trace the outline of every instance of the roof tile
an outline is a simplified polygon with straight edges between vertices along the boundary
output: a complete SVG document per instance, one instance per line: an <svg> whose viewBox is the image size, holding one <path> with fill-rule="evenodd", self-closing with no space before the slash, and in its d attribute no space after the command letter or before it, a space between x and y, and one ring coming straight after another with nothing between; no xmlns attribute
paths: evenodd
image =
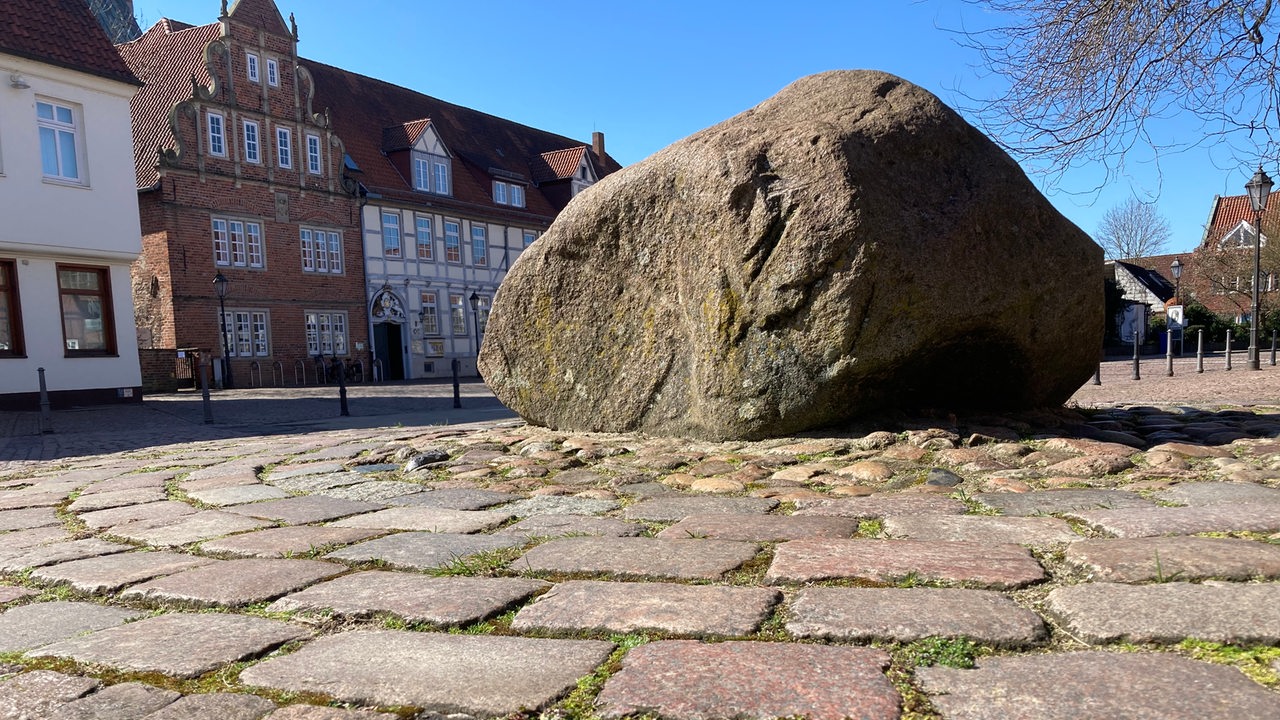
<svg viewBox="0 0 1280 720"><path fill-rule="evenodd" d="M116 51L105 32L82 0L0 0L0 52L5 53L135 85L141 84Z"/></svg>

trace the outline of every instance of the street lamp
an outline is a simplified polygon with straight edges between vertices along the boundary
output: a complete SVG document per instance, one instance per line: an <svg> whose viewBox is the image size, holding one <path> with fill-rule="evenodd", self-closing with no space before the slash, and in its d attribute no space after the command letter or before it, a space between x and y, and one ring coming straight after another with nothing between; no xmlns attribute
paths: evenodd
<svg viewBox="0 0 1280 720"><path fill-rule="evenodd" d="M1175 257L1170 266L1171 273L1175 281L1175 293L1173 299L1175 306L1184 307L1180 297L1180 278L1184 267L1179 258ZM1182 340L1182 327L1184 323L1185 313L1184 309L1182 316L1178 318L1178 331L1179 339ZM1179 348L1181 356L1184 345L1180 343Z"/></svg>
<svg viewBox="0 0 1280 720"><path fill-rule="evenodd" d="M478 372L478 357L480 349L479 311L480 296L474 291L470 296L469 300L473 313L473 325L475 332L475 343L477 358L477 374Z"/></svg>
<svg viewBox="0 0 1280 720"><path fill-rule="evenodd" d="M1265 173L1260 165L1256 173L1245 186L1255 218L1255 229L1253 271L1252 298L1250 325L1249 365L1252 370L1260 370L1258 339L1258 328L1260 307L1259 298L1260 272L1261 217L1266 207L1273 184L1272 179Z"/></svg>
<svg viewBox="0 0 1280 720"><path fill-rule="evenodd" d="M231 366L225 307L225 300L228 290L229 280L219 271L212 280L219 301L223 354L223 380L225 389L232 389L234 385Z"/></svg>

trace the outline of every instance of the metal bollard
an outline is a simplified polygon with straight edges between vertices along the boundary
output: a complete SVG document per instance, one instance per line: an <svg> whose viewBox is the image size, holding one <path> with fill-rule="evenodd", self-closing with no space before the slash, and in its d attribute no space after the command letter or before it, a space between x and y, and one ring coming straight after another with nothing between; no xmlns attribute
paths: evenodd
<svg viewBox="0 0 1280 720"><path fill-rule="evenodd" d="M39 428L41 434L54 433L50 409L50 403L46 383L45 372L45 368L39 366L38 370L39 388L39 405L40 409Z"/></svg>
<svg viewBox="0 0 1280 720"><path fill-rule="evenodd" d="M1277 334L1275 330L1273 330L1272 339L1270 361L1270 366L1275 366L1277 363Z"/></svg>
<svg viewBox="0 0 1280 720"><path fill-rule="evenodd" d="M462 407L460 396L460 372L461 364L459 358L454 358L451 363L453 383L453 391L454 395L453 406L456 410Z"/></svg>
<svg viewBox="0 0 1280 720"><path fill-rule="evenodd" d="M338 369L337 376L339 388L340 408L340 416L345 417L350 415L348 407L347 390L345 380L346 367L344 361L338 357L333 360Z"/></svg>
<svg viewBox="0 0 1280 720"><path fill-rule="evenodd" d="M202 391L202 401L204 421L205 424L212 424L214 419L211 406L209 386L209 364L206 359L202 357L198 368Z"/></svg>
<svg viewBox="0 0 1280 720"><path fill-rule="evenodd" d="M1230 371L1232 368L1232 343L1231 332L1229 329L1226 333L1225 366L1225 370Z"/></svg>
<svg viewBox="0 0 1280 720"><path fill-rule="evenodd" d="M1139 334L1135 328L1133 346L1134 344L1133 358L1132 379L1136 381L1141 379L1140 370L1139 343Z"/></svg>
<svg viewBox="0 0 1280 720"><path fill-rule="evenodd" d="M1166 342L1167 350L1166 354L1167 376L1171 377L1174 375L1173 362L1173 331L1170 329L1166 331Z"/></svg>
<svg viewBox="0 0 1280 720"><path fill-rule="evenodd" d="M1204 373L1204 332L1202 328L1198 333L1197 350L1197 373Z"/></svg>
<svg viewBox="0 0 1280 720"><path fill-rule="evenodd" d="M1093 382L1094 385L1101 385L1101 362L1096 366Z"/></svg>

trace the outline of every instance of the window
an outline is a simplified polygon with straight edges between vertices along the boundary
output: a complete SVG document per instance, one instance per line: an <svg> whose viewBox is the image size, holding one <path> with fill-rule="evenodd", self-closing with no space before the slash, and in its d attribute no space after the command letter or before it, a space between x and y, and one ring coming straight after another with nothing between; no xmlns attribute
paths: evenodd
<svg viewBox="0 0 1280 720"><path fill-rule="evenodd" d="M482 225L472 225L471 231L472 239L472 253L473 265L479 267L483 267L488 265L488 252L486 228Z"/></svg>
<svg viewBox="0 0 1280 720"><path fill-rule="evenodd" d="M433 260L433 251L434 241L432 229L432 222L430 217L416 216L416 233L417 253L419 260Z"/></svg>
<svg viewBox="0 0 1280 720"><path fill-rule="evenodd" d="M478 327L478 332L482 335L486 332L487 322L489 317L490 297L477 295L476 315L476 320Z"/></svg>
<svg viewBox="0 0 1280 720"><path fill-rule="evenodd" d="M245 120L243 124L243 129L245 152L245 158L247 162L256 164L261 162L261 158L259 134L259 126L257 122Z"/></svg>
<svg viewBox="0 0 1280 720"><path fill-rule="evenodd" d="M270 355L268 312L260 310L236 309L227 311L223 319L228 350L231 357L264 357Z"/></svg>
<svg viewBox="0 0 1280 720"><path fill-rule="evenodd" d="M459 294L450 294L449 298L451 317L451 325L453 336L465 336L468 334L465 314L463 295Z"/></svg>
<svg viewBox="0 0 1280 720"><path fill-rule="evenodd" d="M440 332L437 302L437 297L435 291L425 291L421 293L422 312L421 317L422 327L424 335L439 335Z"/></svg>
<svg viewBox="0 0 1280 720"><path fill-rule="evenodd" d="M222 115L210 111L207 115L208 137L208 149L210 154L221 157L226 157L225 132L224 119Z"/></svg>
<svg viewBox="0 0 1280 720"><path fill-rule="evenodd" d="M253 53L247 53L247 74L248 80L254 83L260 82L259 65L259 57Z"/></svg>
<svg viewBox="0 0 1280 720"><path fill-rule="evenodd" d="M508 204L507 193L507 184L499 181L493 181L493 198L495 203L503 205Z"/></svg>
<svg viewBox="0 0 1280 720"><path fill-rule="evenodd" d="M292 168L292 156L291 131L286 128L277 128L276 132L277 140L278 162L279 167L284 168Z"/></svg>
<svg viewBox="0 0 1280 720"><path fill-rule="evenodd" d="M10 260L2 260L0 264L0 357L24 357L24 351L20 308L17 288L16 263Z"/></svg>
<svg viewBox="0 0 1280 720"><path fill-rule="evenodd" d="M445 195L450 195L450 170L449 166L446 162L438 161L433 162L434 175L433 179L434 183L433 191L438 194Z"/></svg>
<svg viewBox="0 0 1280 720"><path fill-rule="evenodd" d="M346 355L348 351L347 316L345 312L322 311L306 311L305 316L307 350L309 355Z"/></svg>
<svg viewBox="0 0 1280 720"><path fill-rule="evenodd" d="M64 181L81 182L79 147L79 131L76 111L69 106L45 101L37 101L37 119L40 139L43 174L45 178Z"/></svg>
<svg viewBox="0 0 1280 720"><path fill-rule="evenodd" d="M422 191L430 191L430 164L428 160L424 158L414 158L414 183L415 189Z"/></svg>
<svg viewBox="0 0 1280 720"><path fill-rule="evenodd" d="M513 184L510 187L510 204L514 207L525 207L525 197L524 186Z"/></svg>
<svg viewBox="0 0 1280 720"><path fill-rule="evenodd" d="M400 226L400 217L398 213L382 213L382 228L384 257L393 258L398 258L402 257Z"/></svg>
<svg viewBox="0 0 1280 720"><path fill-rule="evenodd" d="M341 235L336 232L327 232L320 229L300 228L300 241L302 265L303 272L312 272L340 274L342 270L342 246Z"/></svg>
<svg viewBox="0 0 1280 720"><path fill-rule="evenodd" d="M116 350L110 298L109 274L107 268L79 267L58 265L57 268L65 352L67 356L84 355L114 355Z"/></svg>
<svg viewBox="0 0 1280 720"><path fill-rule="evenodd" d="M278 62L274 59L269 58L266 62L268 84L274 87L279 85L279 79Z"/></svg>
<svg viewBox="0 0 1280 720"><path fill-rule="evenodd" d="M446 261L452 263L461 263L460 238L458 223L446 221L444 224L445 230L445 241Z"/></svg>
<svg viewBox="0 0 1280 720"><path fill-rule="evenodd" d="M524 248L529 248L537 239L538 235L536 232L527 230L523 232L523 244Z"/></svg>
<svg viewBox="0 0 1280 720"><path fill-rule="evenodd" d="M321 150L321 144L319 136L308 134L307 140L308 172L319 175L322 171Z"/></svg>
<svg viewBox="0 0 1280 720"><path fill-rule="evenodd" d="M261 227L259 223L219 218L211 219L215 265L260 268L265 267L264 245Z"/></svg>

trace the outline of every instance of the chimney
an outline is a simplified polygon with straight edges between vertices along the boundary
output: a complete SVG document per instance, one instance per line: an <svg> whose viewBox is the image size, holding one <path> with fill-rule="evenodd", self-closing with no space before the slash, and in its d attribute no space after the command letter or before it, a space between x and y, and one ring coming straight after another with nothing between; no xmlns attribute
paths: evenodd
<svg viewBox="0 0 1280 720"><path fill-rule="evenodd" d="M596 131L592 133L592 148L597 157L601 159L605 158L605 142L604 133Z"/></svg>

